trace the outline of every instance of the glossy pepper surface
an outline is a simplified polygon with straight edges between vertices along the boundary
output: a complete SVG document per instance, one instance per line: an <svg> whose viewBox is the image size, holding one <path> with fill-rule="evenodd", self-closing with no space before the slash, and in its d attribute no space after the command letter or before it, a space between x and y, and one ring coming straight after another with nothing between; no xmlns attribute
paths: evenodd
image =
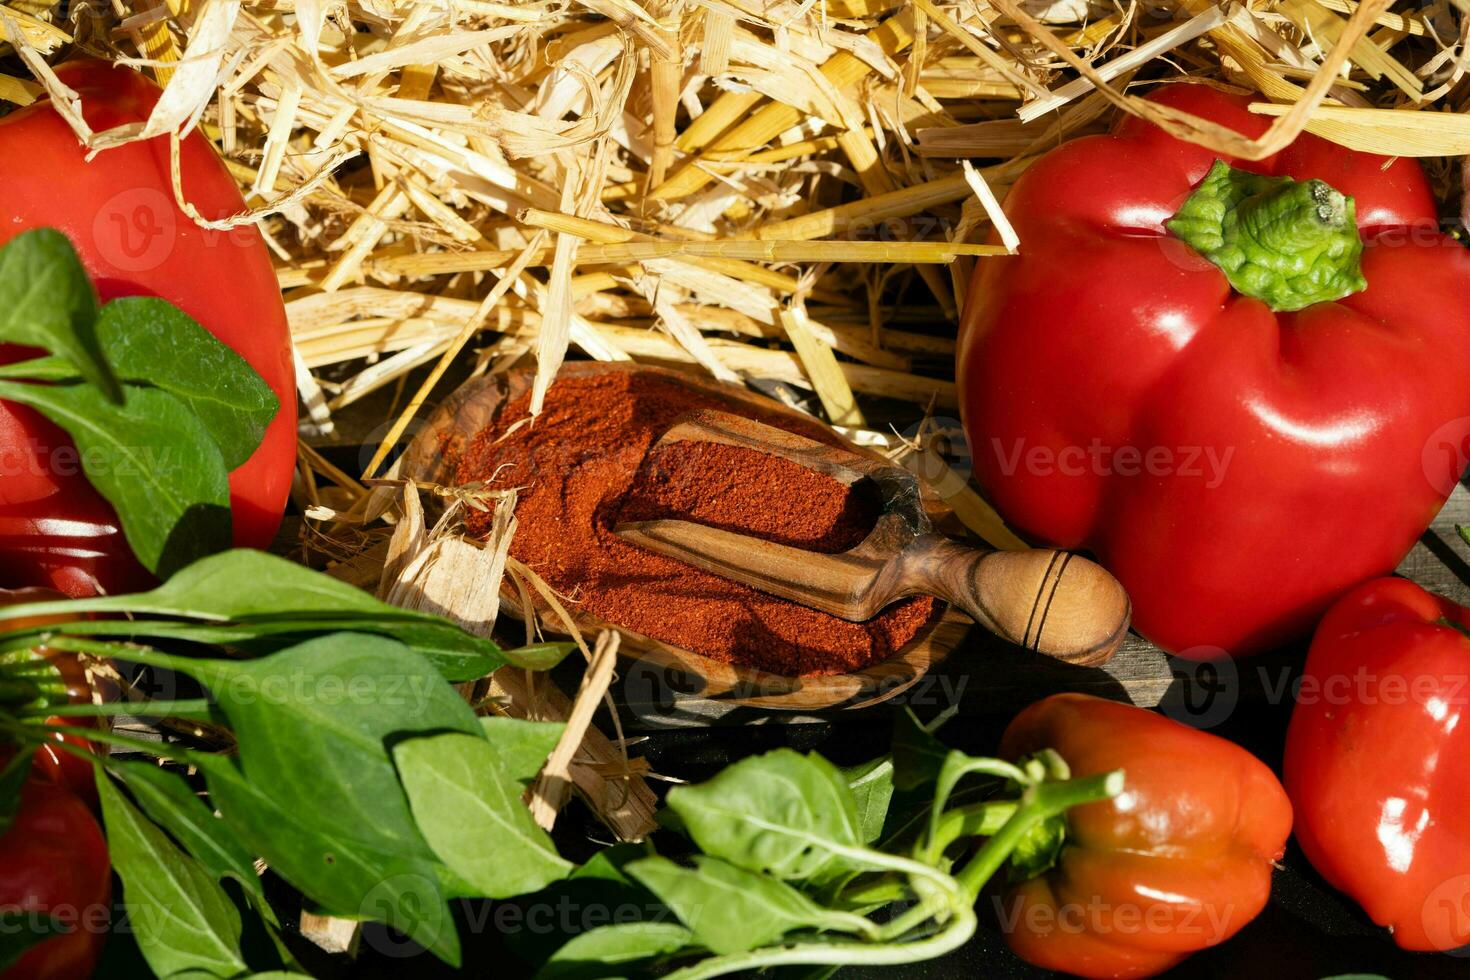
<svg viewBox="0 0 1470 980"><path fill-rule="evenodd" d="M105 838L96 819L81 800L59 785L33 778L24 783L15 820L0 838L0 907L14 923L17 917L23 927L33 921L45 928L49 917L58 933L28 948L12 966L0 974L0 980L85 980L92 975L106 938L110 917L111 868Z"/></svg>
<svg viewBox="0 0 1470 980"><path fill-rule="evenodd" d="M1201 659L1250 653L1306 632L1330 602L1352 586L1392 570L1438 510L1464 467L1470 417L1470 254L1439 231L1435 202L1418 162L1353 152L1309 134L1258 163L1225 159L1130 116L1114 132L1064 143L1034 163L1011 189L1004 207L1020 238L1020 255L978 261L962 324L957 379L976 475L1004 517L1022 533L1048 544L1093 550L1131 593L1136 629L1170 651ZM1246 110L1249 100L1190 83L1160 87L1150 98L1255 136L1269 121Z"/></svg>
<svg viewBox="0 0 1470 980"><path fill-rule="evenodd" d="M249 224L224 231L201 228L176 206L171 186L169 138L165 135L103 151L89 161L73 130L47 99L0 119L0 244L31 228L54 227L71 239L103 301L130 295L158 296L175 304L247 360L277 394L281 407L253 456L230 475L235 543L260 548L270 543L283 513L295 460L295 396L288 327L277 281L260 233ZM0 587L49 586L72 595L127 591L148 586L149 578L132 556L111 506L85 480L69 437L29 408L0 403ZM80 95L84 118L95 133L147 119L160 90L136 72L92 61L74 61L56 67L58 78ZM183 194L206 219L221 219L246 210L233 179L204 137L195 131L180 144ZM0 347L0 362L20 360L31 352Z"/></svg>
<svg viewBox="0 0 1470 980"><path fill-rule="evenodd" d="M1059 753L1075 778L1123 768L1125 787L1116 799L1077 807L1067 813L1065 842L1052 869L1013 886L999 901L1000 922L1014 951L1032 964L1089 978L1149 977L1235 934L1261 911L1269 896L1273 862L1282 855L1292 822L1291 803L1270 769L1239 746L1147 710L1079 694L1059 694L1032 705L1014 719L1002 739L1001 755L1016 759L1048 747Z"/></svg>
<svg viewBox="0 0 1470 980"><path fill-rule="evenodd" d="M1356 900L1374 922L1390 928L1398 945L1411 950L1449 950L1470 944L1470 740L1470 637L1470 611L1402 579L1386 578L1362 585L1333 605L1316 630L1289 727L1283 777L1298 814L1296 833L1304 853L1324 878Z"/></svg>

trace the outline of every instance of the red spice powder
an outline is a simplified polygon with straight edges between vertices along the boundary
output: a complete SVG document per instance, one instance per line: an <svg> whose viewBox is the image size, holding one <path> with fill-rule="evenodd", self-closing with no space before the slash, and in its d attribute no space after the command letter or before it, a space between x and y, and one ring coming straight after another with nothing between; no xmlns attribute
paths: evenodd
<svg viewBox="0 0 1470 980"><path fill-rule="evenodd" d="M862 540L877 516L875 501L825 476L785 460L752 451L705 443L679 443L651 451L654 444L681 416L698 407L737 411L814 438L832 439L822 428L701 393L661 375L620 372L565 378L551 386L542 415L499 441L511 424L528 416L528 398L506 404L496 422L471 438L458 463L458 482L485 480L522 487L516 511L519 526L509 550L582 610L629 629L715 659L788 675L831 674L855 670L886 658L914 638L933 614L934 600L923 596L898 603L867 623L851 623L737 584L629 544L611 532L619 521L668 517L681 518L816 551L842 551ZM488 516L476 514L470 517L471 533L488 532Z"/></svg>

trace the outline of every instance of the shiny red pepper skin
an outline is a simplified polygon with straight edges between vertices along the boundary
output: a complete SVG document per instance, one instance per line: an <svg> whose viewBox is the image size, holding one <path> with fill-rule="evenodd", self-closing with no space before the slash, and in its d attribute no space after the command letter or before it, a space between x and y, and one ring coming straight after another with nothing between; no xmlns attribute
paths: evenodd
<svg viewBox="0 0 1470 980"><path fill-rule="evenodd" d="M999 910L1010 947L1024 960L1049 969L1094 978L1147 977L1168 969L1194 952L1228 939L1260 913L1269 896L1273 862L1281 857L1292 825L1292 808L1279 782L1265 765L1236 744L1140 708L1079 694L1057 694L1030 706L1013 720L1002 738L1001 755L1014 759L1050 747L1067 761L1073 778L1124 769L1125 789L1116 799L1077 807L1067 813L1067 841L1055 867L1006 891Z"/></svg>
<svg viewBox="0 0 1470 980"><path fill-rule="evenodd" d="M1418 162L1356 153L1307 134L1263 162L1225 161L1248 171L1321 179L1355 199L1367 290L1287 314L1234 292L1221 271L1163 228L1216 160L1216 154L1129 116L1112 135L1087 136L1062 145L1035 162L1011 189L1004 206L1021 239L1020 256L978 261L963 319L957 375L976 476L1003 516L1022 533L1045 543L1094 551L1132 595L1134 627L1166 650L1201 659L1255 652L1306 632L1331 601L1352 586L1392 570L1441 506L1466 462L1462 442L1470 430L1470 253L1439 232L1435 202ZM1150 98L1256 136L1270 121L1245 109L1249 100L1190 83L1158 88Z"/></svg>
<svg viewBox="0 0 1470 980"><path fill-rule="evenodd" d="M48 913L72 931L46 939L26 951L14 965L0 975L0 980L84 980L91 976L105 941L110 917L111 868L105 839L98 823L84 803L64 788L36 778L24 784L18 813L9 830L0 836L0 910Z"/></svg>
<svg viewBox="0 0 1470 980"><path fill-rule="evenodd" d="M1298 814L1296 835L1306 856L1326 880L1356 900L1374 922L1390 928L1398 945L1411 950L1450 950L1470 943L1470 686L1469 609L1429 593L1405 579L1386 578L1364 584L1339 600L1325 616L1314 635L1287 735L1283 777Z"/></svg>
<svg viewBox="0 0 1470 980"><path fill-rule="evenodd" d="M89 162L73 131L46 100L0 118L0 243L30 228L53 227L68 235L104 301L126 295L157 295L178 306L249 361L279 397L281 407L254 456L230 475L236 544L263 548L271 542L283 512L295 463L295 396L288 327L272 263L258 231L249 225L226 232L199 228L172 203L168 136L106 150ZM0 586L49 586L75 596L102 590L115 593L147 587L151 580L131 555L111 508L81 475L65 434L29 409L0 403ZM147 119L160 90L136 72L91 61L73 61L57 67L58 78L81 95L84 117L95 132ZM203 136L193 132L181 145L184 196L207 218L227 217L246 209L234 181ZM0 362L28 356L15 348L0 348Z"/></svg>

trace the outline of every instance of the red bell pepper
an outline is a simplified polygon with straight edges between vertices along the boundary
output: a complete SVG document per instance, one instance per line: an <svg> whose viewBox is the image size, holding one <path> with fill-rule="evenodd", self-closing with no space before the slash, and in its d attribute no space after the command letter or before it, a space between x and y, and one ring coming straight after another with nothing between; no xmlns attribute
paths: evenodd
<svg viewBox="0 0 1470 980"><path fill-rule="evenodd" d="M964 420L979 481L1005 518L1024 534L1057 546L1093 550L1131 593L1136 629L1167 650L1198 658L1251 653L1306 631L1331 601L1353 585L1394 569L1452 490L1466 459L1454 449L1470 429L1470 253L1438 231L1435 201L1418 162L1353 152L1309 134L1258 163L1225 159L1130 116L1111 134L1079 138L1042 156L1014 185L1004 207L1020 238L1020 255L978 262L963 320L958 366ZM1249 100L1190 83L1159 88L1150 98L1255 136L1269 121L1246 110Z"/></svg>
<svg viewBox="0 0 1470 980"><path fill-rule="evenodd" d="M1262 910L1269 895L1273 861L1281 857L1291 828L1292 810L1284 789L1265 765L1237 745L1141 708L1078 694L1058 694L1030 706L1013 720L1002 738L1001 755L1014 760L1048 747L1060 754L1075 778L1123 768L1126 788L1114 799L1076 807L1066 814L1065 841L1052 869L1013 886L999 903L1001 925L1014 952L1032 964L1085 977L1114 978L1151 976L1235 934Z"/></svg>
<svg viewBox="0 0 1470 980"><path fill-rule="evenodd" d="M103 301L130 295L158 296L178 306L248 361L276 393L281 406L254 455L231 474L232 514L236 544L263 548L271 541L283 512L295 462L295 395L288 327L273 266L258 230L248 225L221 232L199 227L175 205L171 187L169 139L166 135L104 151L90 161L71 128L46 100L0 119L0 244L28 229L53 226L71 239ZM82 476L69 437L29 408L0 402L0 586L47 585L72 595L127 591L147 586L149 578L132 556L112 509ZM97 62L77 61L58 66L57 76L80 95L84 117L95 132L147 119L160 90L134 71ZM234 181L204 137L196 132L181 142L183 194L206 219L235 215L245 208ZM23 358L24 350L0 347L0 363Z"/></svg>
<svg viewBox="0 0 1470 980"><path fill-rule="evenodd" d="M1364 584L1337 601L1315 632L1287 735L1283 777L1298 814L1297 837L1307 857L1326 880L1355 899L1376 923L1390 928L1397 944L1411 950L1450 950L1470 943L1470 722L1470 610L1427 592L1407 580L1386 578Z"/></svg>
<svg viewBox="0 0 1470 980"><path fill-rule="evenodd" d="M111 868L105 838L96 818L78 798L58 785L32 778L24 784L15 820L0 838L0 916L10 931L14 926L58 932L27 949L14 964L0 974L0 980L84 980L91 976L106 938L110 915Z"/></svg>

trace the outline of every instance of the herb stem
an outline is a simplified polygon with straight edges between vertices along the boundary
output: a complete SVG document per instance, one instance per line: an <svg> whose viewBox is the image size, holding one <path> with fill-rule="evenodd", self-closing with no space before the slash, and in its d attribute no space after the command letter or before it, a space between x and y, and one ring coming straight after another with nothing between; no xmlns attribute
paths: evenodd
<svg viewBox="0 0 1470 980"><path fill-rule="evenodd" d="M46 645L51 649L69 652L83 653L105 658L113 658L179 672L203 680L197 675L209 672L208 659L179 656L158 651L148 647L62 635L56 635L48 638Z"/></svg>
<svg viewBox="0 0 1470 980"><path fill-rule="evenodd" d="M77 726L42 726L31 723L18 722L0 715L0 731L8 732L24 742L53 744L90 760L97 757L83 748L66 741L56 741L50 737L54 734L72 735L86 741L120 746L178 762L196 764L201 754L161 741L153 741L125 736L106 729L94 729Z"/></svg>
<svg viewBox="0 0 1470 980"><path fill-rule="evenodd" d="M1027 787L1023 792L1015 812L1000 830L986 842L980 851L956 876L972 903L977 899L982 888L1004 863L1025 835L1038 824L1075 806L1116 796L1123 788L1123 770L1114 771L1061 782L1043 783Z"/></svg>
<svg viewBox="0 0 1470 980"><path fill-rule="evenodd" d="M18 712L17 717L25 718L70 717L96 717L126 715L136 715L148 717L174 717L207 712L213 704L208 700L200 698L165 701L136 701L110 702L102 704L73 704L49 707L33 707Z"/></svg>
<svg viewBox="0 0 1470 980"><path fill-rule="evenodd" d="M940 820L933 846L936 852L941 853L957 840L969 837L990 837L997 833L1014 814L1019 805L1017 800L995 800L954 809L944 812Z"/></svg>
<svg viewBox="0 0 1470 980"><path fill-rule="evenodd" d="M960 947L974 934L977 921L972 908L961 904L954 906L955 914L941 930L926 938L906 943L815 943L793 944L710 958L667 975L665 980L696 980L781 965L876 966L899 965L939 957Z"/></svg>

